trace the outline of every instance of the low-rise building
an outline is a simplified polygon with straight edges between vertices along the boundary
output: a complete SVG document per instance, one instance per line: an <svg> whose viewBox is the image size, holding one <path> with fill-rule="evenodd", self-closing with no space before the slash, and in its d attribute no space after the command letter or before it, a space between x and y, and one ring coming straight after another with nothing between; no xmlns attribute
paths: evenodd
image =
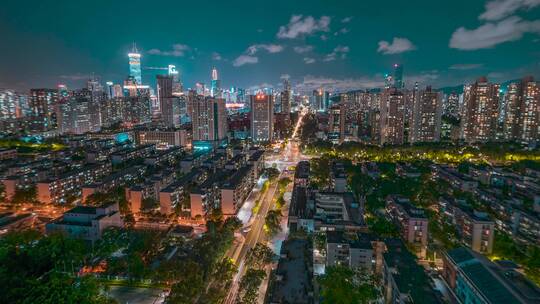
<svg viewBox="0 0 540 304"><path fill-rule="evenodd" d="M238 210L242 205L254 186L253 174L254 166L248 165L237 170L228 178L226 182L221 185L221 210L224 216L234 216Z"/></svg>
<svg viewBox="0 0 540 304"><path fill-rule="evenodd" d="M335 192L342 193L347 191L347 176L345 171L344 164L341 162L333 162L332 165L331 178L333 191Z"/></svg>
<svg viewBox="0 0 540 304"><path fill-rule="evenodd" d="M110 227L123 227L123 221L120 216L118 203L117 202L104 205L100 207L78 206L64 213L64 215L46 225L46 233L61 232L65 233L70 237L86 240L92 242L94 242L100 239L104 230Z"/></svg>
<svg viewBox="0 0 540 304"><path fill-rule="evenodd" d="M420 258L426 256L427 241L428 239L428 219L423 209L414 207L408 199L397 195L389 195L386 200L386 210L395 223L399 226L402 238L410 245L411 245Z"/></svg>
<svg viewBox="0 0 540 304"><path fill-rule="evenodd" d="M448 251L443 257L443 277L447 284L453 291L461 303L476 303L499 304L514 303L531 304L540 302L540 290L531 282L526 279L523 275L516 271L511 269L506 269L490 261L481 255L472 251L467 248L462 247Z"/></svg>
<svg viewBox="0 0 540 304"><path fill-rule="evenodd" d="M459 173L456 169L449 166L443 165L433 165L432 168L435 176L449 183L453 187L462 191L469 192L473 192L477 189L478 185L478 181L474 180L465 174Z"/></svg>
<svg viewBox="0 0 540 304"><path fill-rule="evenodd" d="M439 211L448 223L456 228L462 242L474 251L484 254L491 254L493 249L494 236L495 232L495 222L489 219L488 214L474 210L464 202L460 202L448 196L444 196L439 199Z"/></svg>

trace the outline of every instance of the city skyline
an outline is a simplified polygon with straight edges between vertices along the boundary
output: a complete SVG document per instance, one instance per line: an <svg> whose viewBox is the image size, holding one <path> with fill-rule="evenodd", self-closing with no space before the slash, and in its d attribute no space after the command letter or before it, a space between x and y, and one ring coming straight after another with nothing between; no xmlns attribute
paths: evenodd
<svg viewBox="0 0 540 304"><path fill-rule="evenodd" d="M199 9L188 4L162 3L157 9L142 3L100 5L99 1L84 14L73 10L79 7L61 1L47 4L36 3L41 9L28 11L13 2L3 6L0 31L7 42L0 64L0 86L24 91L32 87L54 87L61 82L71 87L79 87L94 74L104 81L122 82L128 73L127 54L135 41L141 55L143 82L155 86L155 75L164 72L157 69L175 64L187 88L201 81L210 84L210 72L213 67L219 69L223 87L237 86L249 89L263 86L280 87L282 75L288 75L294 88L308 90L320 86L342 89L383 87L385 73L391 72L392 64L399 63L404 66L404 83L410 88L416 81L436 88L463 84L483 75L496 82L513 80L529 74L537 77L540 65L540 38L539 1L500 1L434 3L419 1L389 4L395 9L389 10L382 4L357 4L349 2L331 8L318 2L288 4L277 1L269 5L242 3L228 4L212 3L212 10L199 14L175 13ZM140 22L129 22L139 8L145 8L147 18ZM271 9L273 18L256 18L262 13ZM245 13L236 7L248 7L252 13Z"/></svg>

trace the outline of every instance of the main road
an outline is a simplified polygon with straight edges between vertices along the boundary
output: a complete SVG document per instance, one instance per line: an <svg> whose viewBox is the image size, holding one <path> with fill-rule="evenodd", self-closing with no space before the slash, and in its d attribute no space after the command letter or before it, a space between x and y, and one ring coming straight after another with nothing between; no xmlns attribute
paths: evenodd
<svg viewBox="0 0 540 304"><path fill-rule="evenodd" d="M264 230L265 218L269 210L271 210L274 196L278 188L278 180L286 174L288 174L286 168L297 163L299 161L305 159L301 153L297 137L303 118L307 111L302 109L292 135L286 146L281 152L275 155L265 156L266 166L271 166L275 164L280 171L280 175L271 184L267 191L261 195L259 211L257 214L252 214L250 220L245 225L243 230L249 229L245 237L236 243L228 253L228 257L234 261L238 267L238 271L233 278L232 284L226 299L224 303L231 304L235 303L236 297L238 293L239 283L246 269L245 261L248 253L264 236Z"/></svg>

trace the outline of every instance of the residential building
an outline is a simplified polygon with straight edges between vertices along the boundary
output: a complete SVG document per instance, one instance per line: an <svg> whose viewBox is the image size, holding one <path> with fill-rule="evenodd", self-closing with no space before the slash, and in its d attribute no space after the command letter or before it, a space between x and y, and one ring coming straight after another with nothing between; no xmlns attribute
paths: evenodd
<svg viewBox="0 0 540 304"><path fill-rule="evenodd" d="M274 119L273 115L274 101L272 95L259 94L250 96L251 110L251 137L253 142L272 142L273 138L274 128L273 130Z"/></svg>
<svg viewBox="0 0 540 304"><path fill-rule="evenodd" d="M402 237L408 244L412 246L416 254L421 257L425 257L426 253L428 237L428 219L423 209L414 207L408 199L404 197L395 195L391 195L386 198L386 211L398 226Z"/></svg>
<svg viewBox="0 0 540 304"><path fill-rule="evenodd" d="M485 77L480 77L475 83L464 87L464 102L463 107L464 111L462 116L461 127L462 138L468 143L485 142L495 139L497 127L497 122L499 114L499 85L490 83Z"/></svg>

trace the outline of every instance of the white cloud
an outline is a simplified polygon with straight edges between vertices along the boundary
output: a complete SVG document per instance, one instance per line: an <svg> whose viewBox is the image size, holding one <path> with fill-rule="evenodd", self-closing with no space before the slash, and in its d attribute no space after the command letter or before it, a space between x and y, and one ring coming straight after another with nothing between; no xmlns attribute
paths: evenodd
<svg viewBox="0 0 540 304"><path fill-rule="evenodd" d="M376 88L384 86L384 82L382 77L373 78L367 77L354 78L338 79L326 77L318 77L309 75L304 77L303 82L296 84L296 90L301 92L308 93L318 88L323 87L330 90L337 91L346 91L360 89Z"/></svg>
<svg viewBox="0 0 540 304"><path fill-rule="evenodd" d="M353 17L351 16L347 17L346 17L341 20L342 23L350 23L348 22L352 21Z"/></svg>
<svg viewBox="0 0 540 304"><path fill-rule="evenodd" d="M323 60L324 62L335 61L338 56L342 59L346 59L346 55L350 50L348 46L337 46L333 51L325 56Z"/></svg>
<svg viewBox="0 0 540 304"><path fill-rule="evenodd" d="M285 79L290 79L290 75L288 74L282 74L280 77L280 79L284 80Z"/></svg>
<svg viewBox="0 0 540 304"><path fill-rule="evenodd" d="M327 36L323 34L323 35L320 36L320 39L323 41L327 41L328 39L328 37Z"/></svg>
<svg viewBox="0 0 540 304"><path fill-rule="evenodd" d="M249 47L246 51L246 53L250 55L255 55L260 49L265 50L270 53L278 53L284 50L284 46L275 44L257 44Z"/></svg>
<svg viewBox="0 0 540 304"><path fill-rule="evenodd" d="M313 58L308 57L304 57L303 59L305 64L311 64L316 62L317 61Z"/></svg>
<svg viewBox="0 0 540 304"><path fill-rule="evenodd" d="M302 17L304 15L293 15L290 20L288 24L280 27L276 37L283 39L294 39L305 35L309 35L319 31L328 32L329 30L329 25L331 21L331 18L327 16L323 16L318 20L311 16Z"/></svg>
<svg viewBox="0 0 540 304"><path fill-rule="evenodd" d="M307 45L305 46L295 46L293 49L296 53L301 54L309 52L313 50L313 46Z"/></svg>
<svg viewBox="0 0 540 304"><path fill-rule="evenodd" d="M377 52L379 52L385 54L397 54L409 51L415 50L417 48L416 47L410 40L406 38L394 37L392 43L383 40L378 42L378 47Z"/></svg>
<svg viewBox="0 0 540 304"><path fill-rule="evenodd" d="M173 44L171 50L165 51L158 49L154 48L149 50L148 53L154 55L166 56L181 57L185 56L186 52L191 50L191 49L188 45L182 44Z"/></svg>
<svg viewBox="0 0 540 304"><path fill-rule="evenodd" d="M76 73L78 74L66 75L60 75L59 78L74 81L83 80L87 80L95 78L93 77L95 76L88 74L84 74Z"/></svg>
<svg viewBox="0 0 540 304"><path fill-rule="evenodd" d="M479 68L483 66L483 64L455 64L451 66L450 65L449 69L456 70L470 70Z"/></svg>
<svg viewBox="0 0 540 304"><path fill-rule="evenodd" d="M212 55L212 60L218 61L222 60L222 56L217 52L213 52Z"/></svg>
<svg viewBox="0 0 540 304"><path fill-rule="evenodd" d="M240 55L240 56L236 58L233 62L233 66L238 67L239 67L246 64L254 64L258 63L258 57L247 55Z"/></svg>
<svg viewBox="0 0 540 304"><path fill-rule="evenodd" d="M449 45L452 48L463 50L472 50L490 48L498 44L510 41L515 41L521 39L525 33L540 33L540 20L532 21L523 20L515 15L506 19L496 23L487 23L475 29L471 30L461 27L456 30L452 35Z"/></svg>
<svg viewBox="0 0 540 304"><path fill-rule="evenodd" d="M530 9L540 5L540 0L493 0L485 3L485 11L479 17L480 20L494 21L502 19L513 14L517 11L521 9Z"/></svg>
<svg viewBox="0 0 540 304"><path fill-rule="evenodd" d="M248 88L248 90L252 91L256 91L265 89L270 88L274 88L274 85L269 83L261 83L263 84L253 85Z"/></svg>

